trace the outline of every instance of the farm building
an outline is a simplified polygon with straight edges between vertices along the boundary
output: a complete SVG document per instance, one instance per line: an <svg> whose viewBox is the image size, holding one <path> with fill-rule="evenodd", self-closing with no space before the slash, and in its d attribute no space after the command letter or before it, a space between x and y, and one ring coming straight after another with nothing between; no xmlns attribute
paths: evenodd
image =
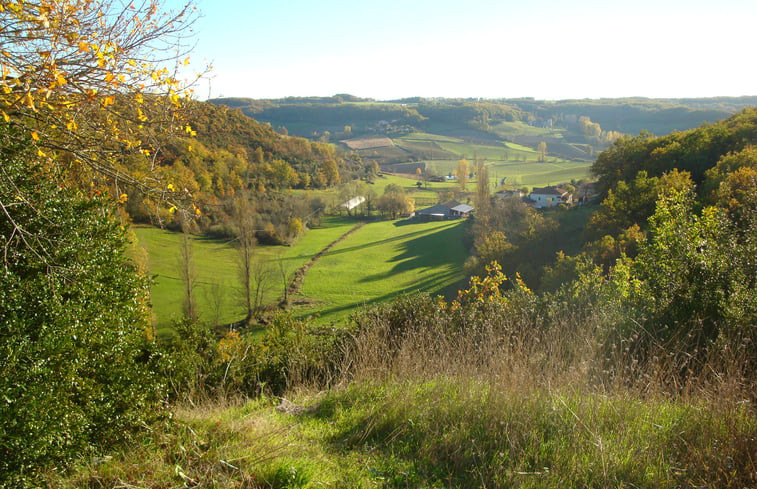
<svg viewBox="0 0 757 489"><path fill-rule="evenodd" d="M466 204L462 204L456 201L449 201L444 203L438 204L423 210L416 211L415 215L418 219L427 220L442 220L468 217L474 209L474 207Z"/></svg>
<svg viewBox="0 0 757 489"><path fill-rule="evenodd" d="M547 186L549 187L538 188L534 188L528 197L533 203L534 207L538 208L553 207L561 203L570 204L572 203L572 195L566 191L556 186Z"/></svg>

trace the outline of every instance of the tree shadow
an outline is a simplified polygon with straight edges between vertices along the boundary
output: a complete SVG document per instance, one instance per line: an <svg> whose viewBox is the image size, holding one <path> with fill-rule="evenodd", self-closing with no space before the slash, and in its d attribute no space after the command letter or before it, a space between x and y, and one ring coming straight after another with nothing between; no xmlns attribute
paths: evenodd
<svg viewBox="0 0 757 489"><path fill-rule="evenodd" d="M449 299L453 287L456 294L460 281L456 281L451 284L446 284L449 280L459 274L455 271L451 270L440 273L436 273L431 277L415 283L411 286L404 289L365 299L308 313L304 311L299 312L297 316L302 318L316 314L319 316L326 317L333 314L351 310L356 311L361 308L372 305L383 303L395 298L403 294L410 294L419 292L434 295L442 295Z"/></svg>
<svg viewBox="0 0 757 489"><path fill-rule="evenodd" d="M407 271L421 268L436 269L450 265L462 265L460 258L465 255L463 247L463 221L458 224L445 227L436 232L422 235L404 242L399 253L389 261L396 263L391 269L381 273L371 275L361 278L358 282L369 282L386 279L393 275Z"/></svg>

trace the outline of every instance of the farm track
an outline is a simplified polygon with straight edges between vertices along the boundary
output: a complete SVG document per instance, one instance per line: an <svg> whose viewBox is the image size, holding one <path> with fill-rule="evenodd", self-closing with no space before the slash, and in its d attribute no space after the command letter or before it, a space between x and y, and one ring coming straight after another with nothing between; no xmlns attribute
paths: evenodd
<svg viewBox="0 0 757 489"><path fill-rule="evenodd" d="M319 259L336 245L361 228L366 224L362 221L330 243L320 251L314 255L304 264L295 271L292 280L289 285L287 291L287 295L290 299L294 295L298 294L301 289L305 276L310 267L316 263ZM284 303L284 298L282 297L278 303Z"/></svg>

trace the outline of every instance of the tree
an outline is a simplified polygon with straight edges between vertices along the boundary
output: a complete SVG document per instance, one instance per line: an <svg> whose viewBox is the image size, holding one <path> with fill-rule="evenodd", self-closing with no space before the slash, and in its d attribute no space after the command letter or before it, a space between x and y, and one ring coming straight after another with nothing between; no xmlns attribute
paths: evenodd
<svg viewBox="0 0 757 489"><path fill-rule="evenodd" d="M154 0L132 3L109 0L94 2L87 0L31 0L22 2L4 2L0 14L0 117L25 129L21 134L27 134L37 141L41 157L62 153L67 157L64 161L76 165L82 163L121 185L127 183L166 196L172 192L123 171L117 160L133 152L150 158L152 171L155 167L159 137L169 131L183 130L193 132L177 115L182 107L182 98L190 93L190 82L182 83L177 79L180 66L188 62L181 38L194 21L194 8L189 4L177 12L162 11Z"/></svg>
<svg viewBox="0 0 757 489"><path fill-rule="evenodd" d="M196 285L197 275L194 265L194 258L193 241L190 235L188 217L182 216L181 220L182 232L182 241L178 261L179 275L183 283L184 287L182 306L184 317L189 322L197 322L197 310L194 290Z"/></svg>
<svg viewBox="0 0 757 489"><path fill-rule="evenodd" d="M249 323L253 318L258 306L256 299L255 286L255 253L257 245L255 211L248 197L244 196L236 200L234 208L234 218L237 235L236 245L238 254L237 259L238 272L243 292L243 302L246 312L245 322Z"/></svg>
<svg viewBox="0 0 757 489"><path fill-rule="evenodd" d="M33 473L51 463L63 463L73 457L112 448L113 444L131 437L160 413L161 383L151 366L150 319L147 282L126 257L127 238L121 224L102 198L88 199L78 190L59 185L61 171L37 155L37 149L20 131L0 122L0 239L2 286L0 290L0 400L0 486L33 485Z"/></svg>
<svg viewBox="0 0 757 489"><path fill-rule="evenodd" d="M479 162L477 166L477 175L476 198L476 202L480 210L481 209L489 205L490 197L490 192L488 171L483 162Z"/></svg>
<svg viewBox="0 0 757 489"><path fill-rule="evenodd" d="M321 173L323 177L324 185L331 186L337 185L341 182L341 178L339 172L337 163L333 160L329 160L322 166Z"/></svg>
<svg viewBox="0 0 757 489"><path fill-rule="evenodd" d="M547 152L547 145L545 141L540 141L537 147L538 159L538 161L542 162L545 161L546 156Z"/></svg>
<svg viewBox="0 0 757 489"><path fill-rule="evenodd" d="M468 176L470 172L470 166L468 162L464 157L458 161L456 171L455 169L455 174L458 180L461 190L465 191L467 186Z"/></svg>
<svg viewBox="0 0 757 489"><path fill-rule="evenodd" d="M672 350L683 357L686 364L698 359L720 335L752 344L755 334L753 325L757 316L756 271L755 258L757 254L754 223L750 227L751 239L741 240L733 233L725 210L717 207L707 207L697 214L694 210L695 203L693 187L691 183L687 188L669 188L662 193L655 212L650 219L649 239L641 245L640 253L631 265L632 276L637 282L637 300L644 304L647 316L644 333L661 340L667 341Z"/></svg>
<svg viewBox="0 0 757 489"><path fill-rule="evenodd" d="M385 187L384 193L377 201L376 208L383 213L388 213L391 217L391 219L395 219L398 215L411 213L414 209L414 200L407 195L402 187L396 184L390 184Z"/></svg>

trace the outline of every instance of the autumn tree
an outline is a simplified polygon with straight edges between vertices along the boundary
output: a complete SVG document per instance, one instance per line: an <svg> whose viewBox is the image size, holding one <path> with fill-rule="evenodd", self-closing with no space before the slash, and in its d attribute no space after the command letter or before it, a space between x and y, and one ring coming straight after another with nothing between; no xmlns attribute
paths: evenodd
<svg viewBox="0 0 757 489"><path fill-rule="evenodd" d="M546 156L547 152L547 145L545 141L540 141L537 147L538 161L542 162L545 161Z"/></svg>
<svg viewBox="0 0 757 489"><path fill-rule="evenodd" d="M66 163L75 170L85 166L116 183L118 195L125 183L167 198L172 192L148 178L148 174L129 175L120 163L127 154L140 154L149 159L148 172L154 171L159 137L170 131L193 131L178 118L183 100L190 92L190 82L180 83L178 73L181 65L189 63L182 40L194 20L194 8L190 4L177 11L163 11L157 1L149 0L129 4L114 0L31 0L2 2L0 11L0 117L15 125L37 142L39 155L43 158L62 155L57 164Z"/></svg>
<svg viewBox="0 0 757 489"><path fill-rule="evenodd" d="M489 205L490 197L490 185L488 171L484 163L480 161L477 165L477 175L476 198L476 202L480 210L481 209Z"/></svg>
<svg viewBox="0 0 757 489"><path fill-rule="evenodd" d="M383 213L388 213L393 220L399 215L413 212L414 208L414 200L408 196L402 187L396 184L390 184L385 187L384 194L378 200L376 205L377 209Z"/></svg>
<svg viewBox="0 0 757 489"><path fill-rule="evenodd" d="M162 199L171 200L184 192L164 185L156 171L158 140L171 131L193 132L179 117L187 91L176 75L186 56L180 40L193 21L192 6L166 13L152 0L130 3L113 0L3 0L0 4L0 241L3 284L0 288L2 399L0 414L0 486L33 485L33 473L80 455L109 449L142 428L160 412L161 387L152 362L147 283L126 257L127 240L113 207L128 202L125 184ZM125 161L137 157L142 165L138 173L126 172ZM103 199L101 183L111 185L117 199Z"/></svg>
<svg viewBox="0 0 757 489"><path fill-rule="evenodd" d="M458 180L461 190L465 191L467 186L468 176L470 173L470 166L468 162L464 157L458 161L456 171L455 169L455 174Z"/></svg>

